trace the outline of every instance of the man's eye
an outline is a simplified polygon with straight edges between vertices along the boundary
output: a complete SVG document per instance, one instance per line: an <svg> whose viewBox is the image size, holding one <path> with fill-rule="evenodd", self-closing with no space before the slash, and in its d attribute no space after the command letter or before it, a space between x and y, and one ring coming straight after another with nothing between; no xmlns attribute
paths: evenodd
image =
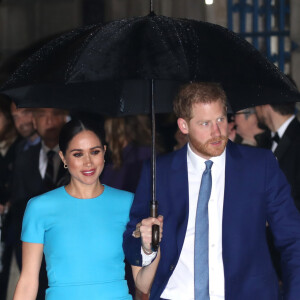
<svg viewBox="0 0 300 300"><path fill-rule="evenodd" d="M73 156L76 157L81 157L82 155L82 153L74 153Z"/></svg>
<svg viewBox="0 0 300 300"><path fill-rule="evenodd" d="M203 126L207 126L208 124L208 122L202 122L201 125Z"/></svg>
<svg viewBox="0 0 300 300"><path fill-rule="evenodd" d="M218 117L217 122L222 122L226 119L223 117L219 118Z"/></svg>

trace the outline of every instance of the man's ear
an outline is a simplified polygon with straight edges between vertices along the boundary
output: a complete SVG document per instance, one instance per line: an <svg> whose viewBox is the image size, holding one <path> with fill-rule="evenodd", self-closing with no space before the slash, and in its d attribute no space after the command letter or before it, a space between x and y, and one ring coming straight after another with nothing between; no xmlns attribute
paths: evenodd
<svg viewBox="0 0 300 300"><path fill-rule="evenodd" d="M180 130L183 134L187 134L189 133L189 129L188 124L186 120L182 118L178 118L177 123Z"/></svg>

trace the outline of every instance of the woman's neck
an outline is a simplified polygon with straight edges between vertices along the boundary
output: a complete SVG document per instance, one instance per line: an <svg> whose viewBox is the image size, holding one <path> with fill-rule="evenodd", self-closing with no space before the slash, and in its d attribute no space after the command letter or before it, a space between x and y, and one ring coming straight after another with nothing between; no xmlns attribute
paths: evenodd
<svg viewBox="0 0 300 300"><path fill-rule="evenodd" d="M73 179L71 177L71 180L69 184L65 187L67 192L72 196L76 198L85 199L94 198L102 194L104 187L99 181L92 185L88 185L77 182Z"/></svg>

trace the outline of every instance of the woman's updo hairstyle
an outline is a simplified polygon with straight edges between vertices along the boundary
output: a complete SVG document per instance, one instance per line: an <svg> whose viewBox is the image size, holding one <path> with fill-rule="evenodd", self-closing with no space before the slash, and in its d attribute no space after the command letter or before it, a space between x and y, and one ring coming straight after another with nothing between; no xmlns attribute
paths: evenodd
<svg viewBox="0 0 300 300"><path fill-rule="evenodd" d="M65 155L67 149L71 140L78 134L83 131L92 131L99 139L102 145L104 145L104 141L105 141L103 133L103 131L97 123L89 120L72 119L72 120L65 124L62 128L59 137L59 147L63 154Z"/></svg>

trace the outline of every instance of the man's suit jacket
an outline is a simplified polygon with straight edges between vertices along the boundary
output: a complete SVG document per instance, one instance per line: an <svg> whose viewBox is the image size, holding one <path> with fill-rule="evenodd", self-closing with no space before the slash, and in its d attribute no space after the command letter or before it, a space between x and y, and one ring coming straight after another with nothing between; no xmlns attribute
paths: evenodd
<svg viewBox="0 0 300 300"><path fill-rule="evenodd" d="M12 190L12 206L11 210L13 215L15 226L15 234L16 242L15 247L17 262L20 268L21 262L21 255L22 255L20 238L22 226L23 217L28 200L33 197L48 191L47 187L44 184L39 169L39 157L40 155L41 143L34 146L30 146L28 150L19 152L14 166ZM36 300L45 300L45 290L48 286L45 261L43 257L39 277L39 288ZM57 176L56 185L58 186L62 185L62 179L66 171L61 163Z"/></svg>
<svg viewBox="0 0 300 300"><path fill-rule="evenodd" d="M15 162L13 178L12 191L12 208L15 218L17 229L18 234L20 233L22 222L23 216L28 200L33 197L48 191L46 187L40 174L39 167L39 158L41 146L41 143L30 147L28 150L20 152ZM57 186L60 186L61 181L66 172L61 163L58 173L56 183Z"/></svg>
<svg viewBox="0 0 300 300"><path fill-rule="evenodd" d="M286 299L293 300L300 299L300 216L290 195L290 188L271 151L238 145L229 141L226 150L225 188L223 214L223 226L222 241L225 284L225 300L278 300L278 281L271 261L265 234L267 220L275 236L275 243L282 253L284 280L288 279L286 294ZM155 300L159 299L178 261L183 244L187 227L189 206L187 160L187 146L177 151L157 159L157 199L159 203L158 213L164 216L164 231L161 246L161 258L151 290L150 299ZM133 265L141 265L141 243L140 238L134 238L132 234L137 223L149 216L149 202L151 198L151 180L150 163L143 168L141 178L131 210L130 219L125 232L123 246L127 260Z"/></svg>
<svg viewBox="0 0 300 300"><path fill-rule="evenodd" d="M278 145L275 150L274 155L277 157L280 167L286 176L288 181L291 185L292 193L295 203L295 204L300 212L300 125L299 121L295 118L289 125L280 140Z"/></svg>
<svg viewBox="0 0 300 300"><path fill-rule="evenodd" d="M13 167L17 152L18 145L20 142L21 138L17 137L15 141L11 144L5 156L0 155L0 204L5 204L9 199L11 184Z"/></svg>

